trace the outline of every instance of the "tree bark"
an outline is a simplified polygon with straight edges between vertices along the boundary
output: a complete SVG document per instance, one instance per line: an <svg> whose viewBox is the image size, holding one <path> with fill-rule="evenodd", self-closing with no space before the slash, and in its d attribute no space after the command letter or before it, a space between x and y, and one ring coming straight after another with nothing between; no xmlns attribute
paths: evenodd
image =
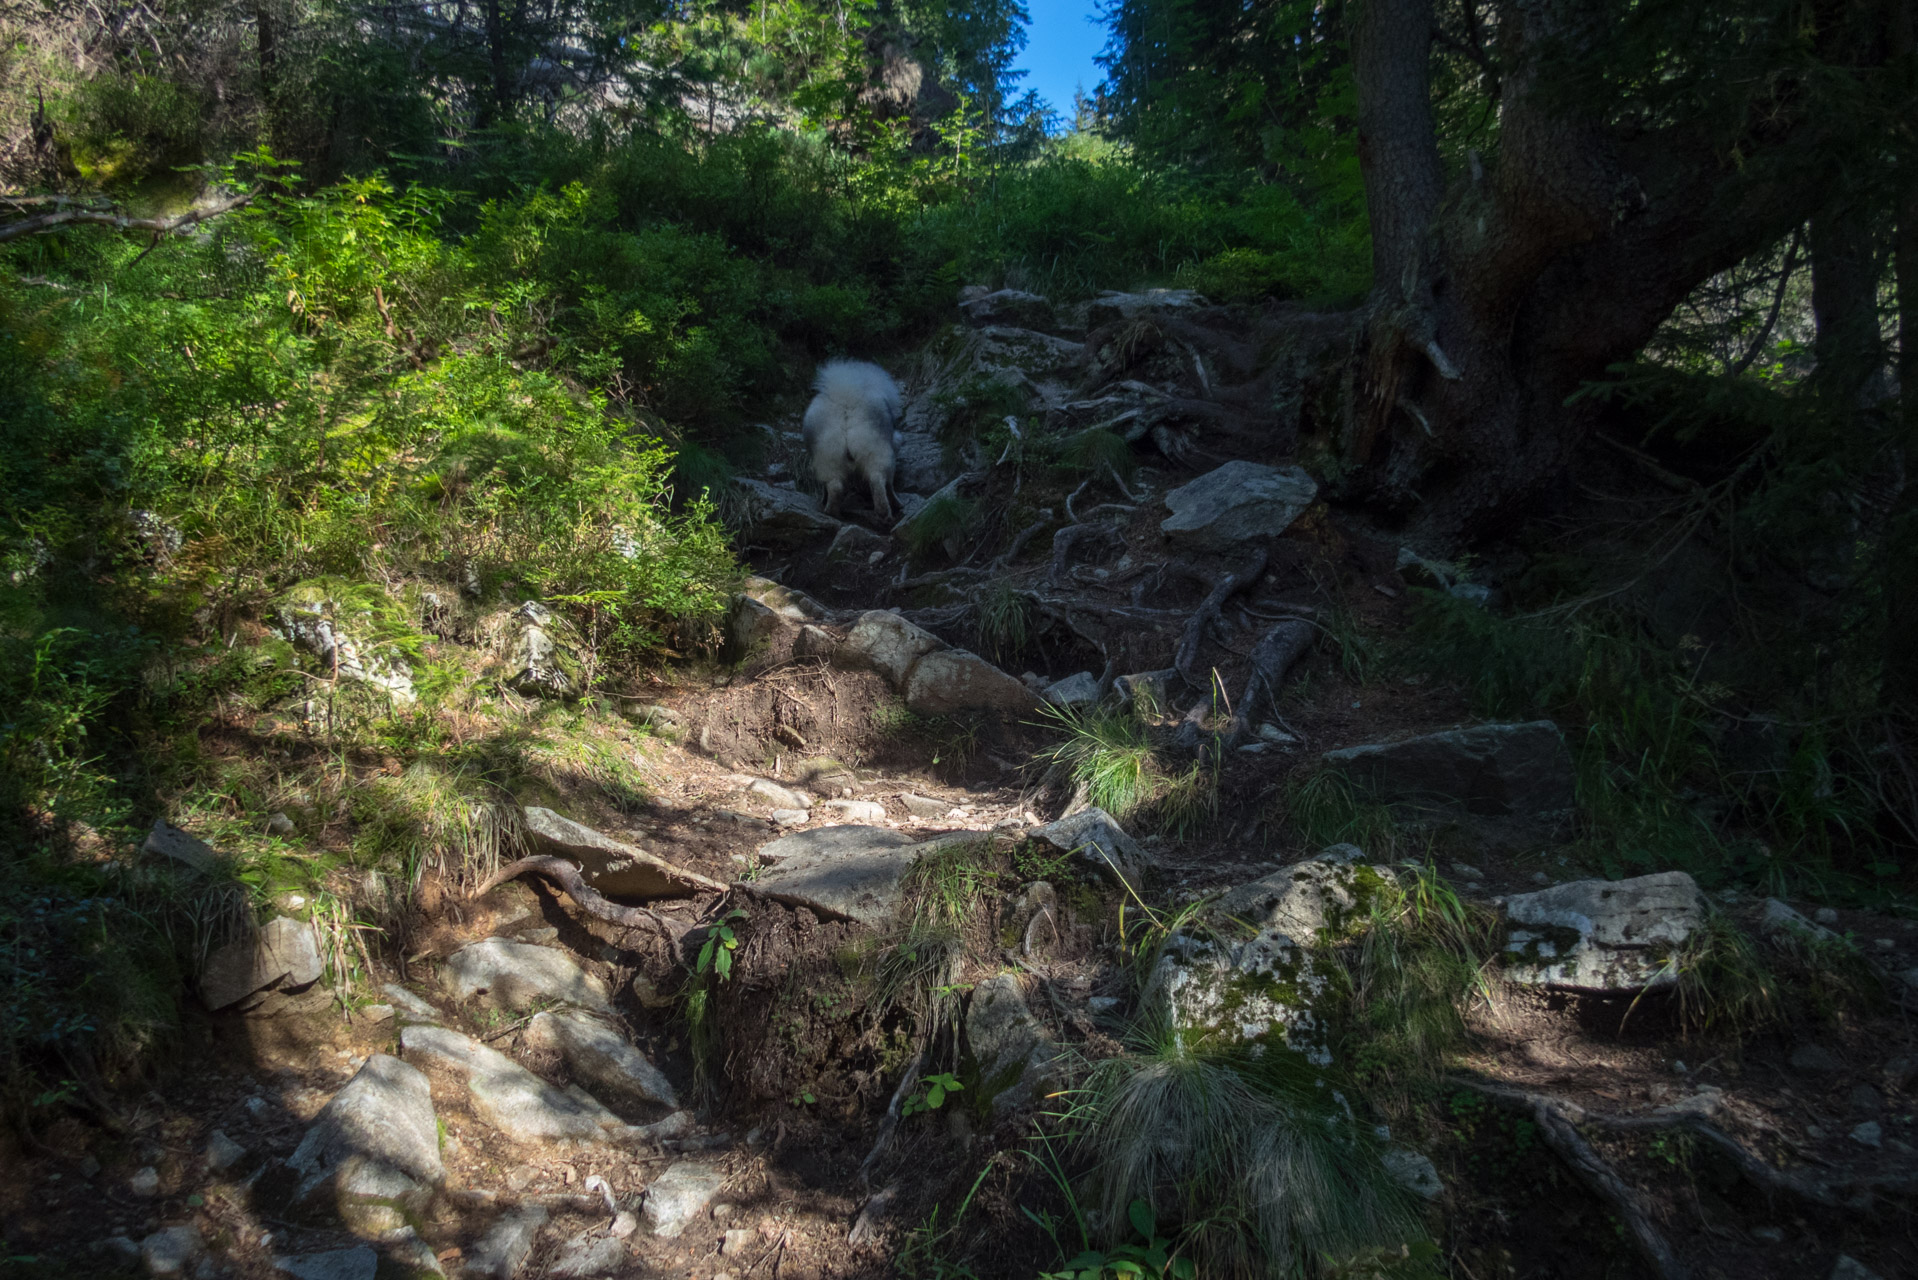
<svg viewBox="0 0 1918 1280"><path fill-rule="evenodd" d="M1874 260L1869 213L1854 201L1818 211L1811 219L1808 236L1812 268L1812 307L1815 329L1816 380L1839 403L1855 403L1868 389L1881 367L1882 353L1878 322Z"/></svg>

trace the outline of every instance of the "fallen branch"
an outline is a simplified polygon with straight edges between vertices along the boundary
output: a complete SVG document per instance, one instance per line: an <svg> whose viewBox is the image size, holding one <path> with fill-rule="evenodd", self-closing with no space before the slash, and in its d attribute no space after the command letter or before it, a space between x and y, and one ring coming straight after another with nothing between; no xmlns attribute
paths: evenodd
<svg viewBox="0 0 1918 1280"><path fill-rule="evenodd" d="M1047 574L1048 585L1058 587L1063 585L1062 579L1068 566L1072 550L1080 543L1092 538L1111 538L1119 536L1113 526L1102 524L1072 524L1058 530L1053 539L1053 552Z"/></svg>
<svg viewBox="0 0 1918 1280"><path fill-rule="evenodd" d="M251 203L252 194L245 194L209 207L165 219L132 218L120 213L90 209L65 208L0 227L0 243L68 223L91 223L110 226L122 230L142 230L161 235L186 228Z"/></svg>
<svg viewBox="0 0 1918 1280"><path fill-rule="evenodd" d="M646 908L614 903L586 883L578 867L564 859L548 855L517 860L502 868L480 885L471 896L480 897L498 885L526 873L536 873L553 881L586 912L596 917L629 927L653 926L670 942L676 945L692 926L676 921L671 921Z"/></svg>

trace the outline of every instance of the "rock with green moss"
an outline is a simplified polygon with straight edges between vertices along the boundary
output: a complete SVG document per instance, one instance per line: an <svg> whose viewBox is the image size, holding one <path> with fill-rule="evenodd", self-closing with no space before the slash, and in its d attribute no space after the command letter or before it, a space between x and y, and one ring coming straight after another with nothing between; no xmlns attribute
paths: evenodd
<svg viewBox="0 0 1918 1280"><path fill-rule="evenodd" d="M503 683L514 692L526 697L571 698L584 689L584 670L575 647L577 642L568 623L538 601L525 601L512 615L509 635L504 649L508 671Z"/></svg>
<svg viewBox="0 0 1918 1280"><path fill-rule="evenodd" d="M732 600L726 620L726 634L733 654L739 658L764 649L785 633L792 632L805 625L830 621L830 612L805 594L762 577L748 577Z"/></svg>
<svg viewBox="0 0 1918 1280"><path fill-rule="evenodd" d="M1162 948L1141 999L1142 1007L1191 1047L1242 1044L1297 1053L1315 1067L1331 1064L1327 1023L1315 1009L1328 990L1328 974L1312 954L1283 933L1269 929L1239 944L1186 930L1170 935Z"/></svg>
<svg viewBox="0 0 1918 1280"><path fill-rule="evenodd" d="M348 585L322 580L295 586L280 597L271 608L275 629L282 638L312 655L328 677L346 680L381 690L401 704L416 701L410 662L416 655L422 638L406 621L398 604L376 588L362 584Z"/></svg>
<svg viewBox="0 0 1918 1280"><path fill-rule="evenodd" d="M1018 975L1000 974L977 983L972 992L966 1018L966 1036L978 1067L980 1092L1000 1114L1014 1111L1050 1090L1056 1078L1060 1050L1043 1024L1031 1013Z"/></svg>
<svg viewBox="0 0 1918 1280"><path fill-rule="evenodd" d="M1669 958L1705 923L1707 904L1695 881L1685 872L1671 871L1617 881L1582 880L1511 898L1506 906L1510 929L1504 955L1505 977L1512 982L1601 993L1617 993L1671 985L1677 977Z"/></svg>
<svg viewBox="0 0 1918 1280"><path fill-rule="evenodd" d="M1230 920L1256 930L1275 930L1292 939L1308 943L1337 942L1352 936L1361 928L1379 894L1397 888L1397 876L1390 867L1343 861L1340 853L1329 850L1317 858L1289 866L1226 893L1212 908L1213 917Z"/></svg>

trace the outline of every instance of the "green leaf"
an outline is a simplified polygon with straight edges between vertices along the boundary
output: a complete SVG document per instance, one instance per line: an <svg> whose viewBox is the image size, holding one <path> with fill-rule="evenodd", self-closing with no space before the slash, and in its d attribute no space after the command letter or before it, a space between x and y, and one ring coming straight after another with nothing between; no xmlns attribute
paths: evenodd
<svg viewBox="0 0 1918 1280"><path fill-rule="evenodd" d="M926 1101L927 1109L937 1109L942 1106L947 1091L941 1084L935 1082L929 1086Z"/></svg>
<svg viewBox="0 0 1918 1280"><path fill-rule="evenodd" d="M1172 1276L1177 1280L1196 1280L1198 1272L1196 1264L1192 1258L1179 1257L1173 1260L1170 1268Z"/></svg>
<svg viewBox="0 0 1918 1280"><path fill-rule="evenodd" d="M1148 1202L1143 1198L1135 1198L1128 1207L1128 1219L1137 1234L1148 1241L1153 1237L1156 1223L1154 1214Z"/></svg>

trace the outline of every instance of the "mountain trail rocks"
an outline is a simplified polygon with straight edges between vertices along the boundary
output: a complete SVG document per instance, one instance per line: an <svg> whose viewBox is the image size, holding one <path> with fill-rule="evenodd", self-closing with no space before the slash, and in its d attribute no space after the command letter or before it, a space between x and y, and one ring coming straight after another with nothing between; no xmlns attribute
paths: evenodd
<svg viewBox="0 0 1918 1280"><path fill-rule="evenodd" d="M329 1250L274 1259L275 1271L297 1280L375 1280L380 1257L371 1246L361 1245L349 1248Z"/></svg>
<svg viewBox="0 0 1918 1280"><path fill-rule="evenodd" d="M183 1276L204 1250L205 1245L198 1225L187 1224L165 1228L146 1237L140 1244L140 1258L148 1275L156 1277Z"/></svg>
<svg viewBox="0 0 1918 1280"><path fill-rule="evenodd" d="M679 1104L675 1088L651 1061L617 1027L578 1010L544 1011L534 1016L523 1032L523 1042L531 1048L555 1051L563 1057L574 1075L606 1093L639 1102L676 1108Z"/></svg>
<svg viewBox="0 0 1918 1280"><path fill-rule="evenodd" d="M1057 320L1052 303L1042 296L1014 289L1001 289L982 296L961 301L959 308L967 323L975 327L1006 326L1022 329L1043 331L1056 328Z"/></svg>
<svg viewBox="0 0 1918 1280"><path fill-rule="evenodd" d="M217 868L221 859L219 854L208 845L162 818L157 818L142 844L142 852L170 859L202 874L209 874Z"/></svg>
<svg viewBox="0 0 1918 1280"><path fill-rule="evenodd" d="M587 884L608 897L643 899L682 897L701 891L721 892L726 887L708 878L679 867L635 845L604 834L546 808L527 806L522 811L522 822L532 852L557 855L577 864Z"/></svg>
<svg viewBox="0 0 1918 1280"><path fill-rule="evenodd" d="M1277 931L1269 930L1237 945L1180 931L1168 938L1148 980L1141 1002L1190 1043L1243 1043L1262 1048L1280 1048L1300 1053L1312 1066L1330 1065L1326 1026L1312 1007L1326 989L1328 980L1311 954Z"/></svg>
<svg viewBox="0 0 1918 1280"><path fill-rule="evenodd" d="M286 1165L302 1177L294 1198L304 1202L328 1187L344 1221L355 1233L374 1238L405 1225L407 1213L421 1207L429 1189L446 1178L429 1082L418 1069L389 1055L375 1054L321 1110Z"/></svg>
<svg viewBox="0 0 1918 1280"><path fill-rule="evenodd" d="M1165 493L1163 501L1172 514L1161 523L1161 531L1179 545L1193 550L1228 553L1251 541L1272 538L1284 533L1317 498L1317 483L1301 468L1293 466L1277 468L1241 460L1230 461L1185 485Z"/></svg>
<svg viewBox="0 0 1918 1280"><path fill-rule="evenodd" d="M440 978L454 999L461 1001L478 998L488 1007L510 1010L524 1009L546 999L592 1009L610 1009L610 991L601 979L585 971L570 953L559 949L509 941L495 937L476 942L455 953L444 964Z"/></svg>
<svg viewBox="0 0 1918 1280"><path fill-rule="evenodd" d="M1096 869L1109 880L1136 893L1142 890L1150 859L1142 847L1127 834L1111 816L1102 809L1094 807L1082 810L1030 831L1028 835L1069 853Z"/></svg>
<svg viewBox="0 0 1918 1280"><path fill-rule="evenodd" d="M760 850L761 861L772 863L754 880L754 890L788 905L805 907L829 918L848 919L879 929L896 919L904 906L904 877L915 862L944 841L917 842L889 828L844 825L818 828L771 842Z"/></svg>
<svg viewBox="0 0 1918 1280"><path fill-rule="evenodd" d="M1059 1052L1045 1026L1031 1013L1017 974L1000 974L975 984L965 1019L967 1037L979 1066L980 1089L990 1097L994 1110L1002 1114L1016 1109L1049 1089Z"/></svg>
<svg viewBox="0 0 1918 1280"><path fill-rule="evenodd" d="M400 1033L403 1051L413 1058L431 1060L466 1074L471 1105L482 1120L518 1142L560 1141L591 1142L628 1139L632 1128L577 1085L564 1089L544 1081L508 1057L460 1033L439 1027L409 1026Z"/></svg>
<svg viewBox="0 0 1918 1280"><path fill-rule="evenodd" d="M915 664L902 691L908 709L922 715L946 715L967 711L989 711L1005 715L1017 715L1031 711L1038 703L1031 691L1015 677L966 649L947 648L928 653Z"/></svg>
<svg viewBox="0 0 1918 1280"><path fill-rule="evenodd" d="M484 1277L488 1280L513 1280L529 1256L549 1216L547 1208L534 1204L522 1204L506 1211L496 1220L465 1259L462 1274L469 1277Z"/></svg>
<svg viewBox="0 0 1918 1280"><path fill-rule="evenodd" d="M803 593L756 575L746 579L740 591L733 598L725 622L726 634L735 654L743 656L763 648L783 632L831 620L831 612ZM840 534L860 526L846 525Z"/></svg>
<svg viewBox="0 0 1918 1280"><path fill-rule="evenodd" d="M771 547L792 547L806 542L818 535L835 532L843 522L826 513L818 498L791 488L773 485L761 480L740 476L734 481L744 506L741 539L743 543Z"/></svg>
<svg viewBox="0 0 1918 1280"><path fill-rule="evenodd" d="M539 602L530 600L524 602L507 617L502 636L507 673L503 683L514 692L532 698L571 698L584 687L584 670L578 655L578 640L568 622Z"/></svg>
<svg viewBox="0 0 1918 1280"><path fill-rule="evenodd" d="M945 641L894 613L876 610L861 613L833 658L840 666L877 671L894 689L903 689L912 666L924 655L945 647Z"/></svg>
<svg viewBox="0 0 1918 1280"><path fill-rule="evenodd" d="M1617 881L1581 880L1510 898L1506 904L1510 928L1504 958L1506 979L1522 984L1561 987L1598 993L1612 993L1667 986L1676 980L1676 969L1668 963L1670 955L1705 921L1706 902L1694 879L1684 872L1672 871Z"/></svg>
<svg viewBox="0 0 1918 1280"><path fill-rule="evenodd" d="M1574 800L1573 761L1560 731L1552 721L1486 724L1422 735L1395 742L1359 745L1326 753L1322 759L1379 801L1419 808L1462 808L1471 813L1490 816L1552 812L1569 808Z"/></svg>
<svg viewBox="0 0 1918 1280"><path fill-rule="evenodd" d="M1364 918L1375 895L1397 886L1397 874L1389 867L1343 861L1339 851L1285 867L1260 879L1231 889L1210 909L1213 915L1244 923L1258 930L1274 930L1304 944L1342 939Z"/></svg>
<svg viewBox="0 0 1918 1280"><path fill-rule="evenodd" d="M417 700L410 669L398 648L371 639L382 627L371 606L335 598L322 584L312 583L293 587L274 603L270 615L282 638L311 654L328 674L380 689L397 703L408 704Z"/></svg>
<svg viewBox="0 0 1918 1280"><path fill-rule="evenodd" d="M725 1183L727 1173L717 1165L697 1160L683 1160L674 1164L647 1188L641 1218L643 1227L654 1236L676 1239L693 1220L703 1213Z"/></svg>
<svg viewBox="0 0 1918 1280"><path fill-rule="evenodd" d="M277 985L288 991L302 990L321 978L323 968L311 926L304 921L279 916L262 927L256 934L218 949L209 956L201 975L200 994L208 1009L217 1011L236 1005L260 990Z"/></svg>

